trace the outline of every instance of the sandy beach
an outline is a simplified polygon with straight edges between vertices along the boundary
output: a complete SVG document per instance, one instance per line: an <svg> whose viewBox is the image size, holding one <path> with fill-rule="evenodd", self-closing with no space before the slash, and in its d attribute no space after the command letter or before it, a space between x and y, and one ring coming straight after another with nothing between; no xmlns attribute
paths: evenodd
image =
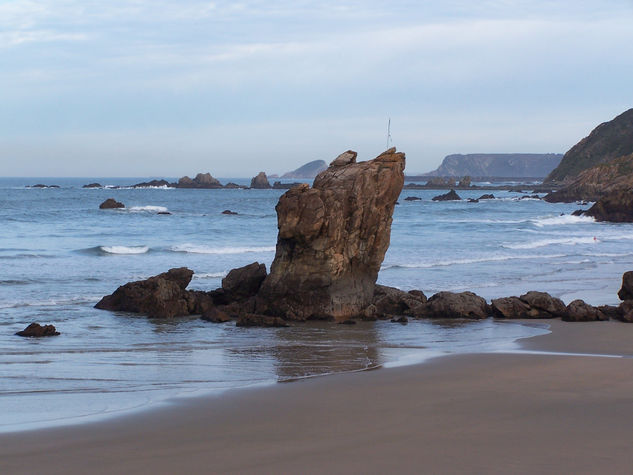
<svg viewBox="0 0 633 475"><path fill-rule="evenodd" d="M438 358L420 365L324 377L257 389L237 390L218 396L179 401L168 407L100 422L54 429L0 435L0 471L7 474L140 473L597 473L629 473L633 458L629 445L633 427L633 359L590 356L561 356L526 354L481 354ZM633 355L633 326L615 322L581 323L571 324L551 320L552 333L522 342L526 350Z"/></svg>

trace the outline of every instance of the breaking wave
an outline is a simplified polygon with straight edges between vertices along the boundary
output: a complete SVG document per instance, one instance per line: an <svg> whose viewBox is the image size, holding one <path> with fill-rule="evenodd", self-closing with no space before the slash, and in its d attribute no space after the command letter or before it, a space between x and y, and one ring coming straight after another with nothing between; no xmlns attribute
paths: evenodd
<svg viewBox="0 0 633 475"><path fill-rule="evenodd" d="M273 246L235 247L212 247L203 245L191 244L184 244L173 246L168 249L173 252L179 252L199 254L241 254L246 253L269 252L274 252L276 248Z"/></svg>
<svg viewBox="0 0 633 475"><path fill-rule="evenodd" d="M552 254L548 255L532 255L502 256L489 256L478 258L470 258L450 260L441 260L424 263L384 265L381 269L382 270L404 268L425 268L444 267L446 266L472 264L488 262L494 262L525 259L545 259L566 257L566 254Z"/></svg>
<svg viewBox="0 0 633 475"><path fill-rule="evenodd" d="M109 254L125 255L132 254L143 254L149 251L149 246L99 246L97 249L104 253Z"/></svg>
<svg viewBox="0 0 633 475"><path fill-rule="evenodd" d="M579 224L583 223L586 224L591 223L595 223L594 218L587 216L562 215L553 217L540 218L533 220L534 225L538 227L557 225Z"/></svg>
<svg viewBox="0 0 633 475"><path fill-rule="evenodd" d="M545 239L525 243L511 244L502 244L502 247L509 249L534 249L554 245L567 245L590 244L594 244L600 242L596 237L575 237L571 238Z"/></svg>

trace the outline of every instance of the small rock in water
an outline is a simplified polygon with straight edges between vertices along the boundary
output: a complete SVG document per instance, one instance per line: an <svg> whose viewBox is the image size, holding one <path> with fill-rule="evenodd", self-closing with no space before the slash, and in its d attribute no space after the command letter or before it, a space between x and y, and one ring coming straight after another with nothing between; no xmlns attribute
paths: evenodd
<svg viewBox="0 0 633 475"><path fill-rule="evenodd" d="M122 203L117 201L113 198L108 198L108 199L101 203L99 207L101 209L110 209L125 208L125 205Z"/></svg>
<svg viewBox="0 0 633 475"><path fill-rule="evenodd" d="M236 321L236 326L241 327L288 327L289 325L282 318L263 315L257 314L245 314L240 316L237 322Z"/></svg>
<svg viewBox="0 0 633 475"><path fill-rule="evenodd" d="M414 196L410 196L405 198L405 201L420 201L421 199L420 197Z"/></svg>
<svg viewBox="0 0 633 475"><path fill-rule="evenodd" d="M222 323L230 321L230 317L224 312L220 310L215 307L212 307L202 314L201 319L207 321L214 323Z"/></svg>
<svg viewBox="0 0 633 475"><path fill-rule="evenodd" d="M351 319L346 319L348 320L344 320L337 323L339 324L350 325L355 325L357 323L356 321Z"/></svg>
<svg viewBox="0 0 633 475"><path fill-rule="evenodd" d="M467 202L470 203L478 203L479 201L479 199L476 199L468 198Z"/></svg>
<svg viewBox="0 0 633 475"><path fill-rule="evenodd" d="M222 214L227 215L237 215L238 213L227 209L227 210L222 211L221 215Z"/></svg>
<svg viewBox="0 0 633 475"><path fill-rule="evenodd" d="M432 201L452 201L461 200L461 197L456 193L454 189L451 189L448 193L436 196L432 198Z"/></svg>
<svg viewBox="0 0 633 475"><path fill-rule="evenodd" d="M56 336L61 334L56 331L55 326L49 324L43 326L38 323L32 323L23 330L14 334L23 337L39 337Z"/></svg>
<svg viewBox="0 0 633 475"><path fill-rule="evenodd" d="M160 211L156 214L161 215L171 215L172 213L168 211Z"/></svg>
<svg viewBox="0 0 633 475"><path fill-rule="evenodd" d="M391 319L391 322L395 323L399 323L404 324L408 323L408 318L405 316L398 316L400 317L395 317Z"/></svg>
<svg viewBox="0 0 633 475"><path fill-rule="evenodd" d="M103 188L103 186L99 183L92 183L84 185L83 184L82 188Z"/></svg>
<svg viewBox="0 0 633 475"><path fill-rule="evenodd" d="M493 194L483 194L477 199L480 200L490 200L495 199L495 198Z"/></svg>

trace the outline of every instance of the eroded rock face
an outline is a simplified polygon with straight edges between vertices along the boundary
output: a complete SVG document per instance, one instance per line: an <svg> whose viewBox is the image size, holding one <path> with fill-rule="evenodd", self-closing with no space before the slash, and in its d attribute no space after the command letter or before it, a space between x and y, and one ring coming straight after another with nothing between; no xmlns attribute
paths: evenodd
<svg viewBox="0 0 633 475"><path fill-rule="evenodd" d="M316 177L312 188L305 184L292 188L281 197L277 206L279 232L276 254L270 273L262 285L257 298L257 311L290 319L331 318L342 320L357 316L372 302L377 275L390 241L390 231L394 207L404 182L405 155L392 148L370 161L355 163L356 153L349 151L336 158L331 166Z"/></svg>
<svg viewBox="0 0 633 475"><path fill-rule="evenodd" d="M588 210L582 214L593 217L596 221L619 222L633 222L633 192L629 189L622 189L609 193L601 198Z"/></svg>

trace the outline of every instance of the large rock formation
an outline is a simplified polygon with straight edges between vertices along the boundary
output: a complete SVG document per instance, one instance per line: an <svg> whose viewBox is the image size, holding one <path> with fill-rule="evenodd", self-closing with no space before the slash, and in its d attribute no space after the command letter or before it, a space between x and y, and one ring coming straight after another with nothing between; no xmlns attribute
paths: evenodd
<svg viewBox="0 0 633 475"><path fill-rule="evenodd" d="M312 188L306 184L295 187L284 194L276 207L279 231L276 254L270 273L263 282L257 297L257 313L281 316L287 319L332 318L342 320L359 315L372 302L377 275L390 241L390 231L394 207L404 182L405 155L392 148L370 161L356 163L356 153L352 151L345 152L332 162L329 168L318 175Z"/></svg>
<svg viewBox="0 0 633 475"><path fill-rule="evenodd" d="M560 163L547 177L545 183L555 182L570 183L583 171L599 164L608 162L619 157L633 153L633 109L629 109L612 120L598 125L590 134L575 145L566 153Z"/></svg>
<svg viewBox="0 0 633 475"><path fill-rule="evenodd" d="M480 178L489 177L528 177L535 178L544 177L558 165L562 158L562 154L534 154L513 153L509 154L455 154L446 156L439 167L425 176L454 177L461 177L467 175Z"/></svg>

